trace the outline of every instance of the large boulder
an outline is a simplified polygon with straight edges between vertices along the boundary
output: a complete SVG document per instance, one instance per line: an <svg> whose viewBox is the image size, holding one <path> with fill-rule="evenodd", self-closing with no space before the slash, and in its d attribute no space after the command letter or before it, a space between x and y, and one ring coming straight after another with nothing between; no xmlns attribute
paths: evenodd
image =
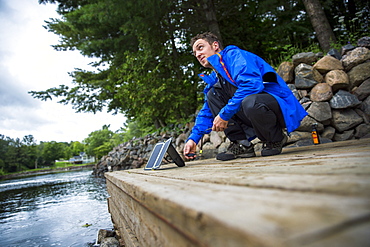
<svg viewBox="0 0 370 247"><path fill-rule="evenodd" d="M310 65L316 62L317 60L318 59L316 54L312 52L304 52L306 53L301 53L297 54L292 57L293 64L296 66L302 63Z"/></svg>
<svg viewBox="0 0 370 247"><path fill-rule="evenodd" d="M370 59L370 51L368 48L364 47L358 47L353 50L349 52L348 53L343 59L342 57L342 63L346 71L348 71L352 69L354 67Z"/></svg>
<svg viewBox="0 0 370 247"><path fill-rule="evenodd" d="M353 91L354 95L355 95L359 98L358 99L362 101L370 95L370 79L367 79L358 87Z"/></svg>
<svg viewBox="0 0 370 247"><path fill-rule="evenodd" d="M349 84L349 79L347 73L346 73L342 70L331 70L333 71L329 71L325 76L325 82L331 86L334 92L335 91L336 91L343 88L348 88Z"/></svg>
<svg viewBox="0 0 370 247"><path fill-rule="evenodd" d="M317 131L322 132L324 129L324 125L316 120L310 116L306 116L301 122L299 127L295 130L297 131L310 132L312 131L312 125L316 123L318 124L317 127Z"/></svg>
<svg viewBox="0 0 370 247"><path fill-rule="evenodd" d="M279 67L277 72L282 78L286 83L293 83L294 81L294 64L291 62L282 62Z"/></svg>
<svg viewBox="0 0 370 247"><path fill-rule="evenodd" d="M311 117L312 117L318 121L321 122L323 122L332 118L331 108L328 102L313 102L307 111Z"/></svg>
<svg viewBox="0 0 370 247"><path fill-rule="evenodd" d="M340 60L337 59L332 56L328 55L326 55L318 61L317 61L313 67L322 74L324 74L332 70L342 70L344 69Z"/></svg>
<svg viewBox="0 0 370 247"><path fill-rule="evenodd" d="M357 106L361 104L361 103L356 96L352 94L347 91L341 90L339 90L332 98L330 101L330 104L331 108L336 109L352 108Z"/></svg>
<svg viewBox="0 0 370 247"><path fill-rule="evenodd" d="M366 62L356 66L348 72L348 75L350 84L350 88L352 88L356 86L358 86L364 81L369 78L370 78L370 62Z"/></svg>
<svg viewBox="0 0 370 247"><path fill-rule="evenodd" d="M333 138L334 141L343 141L352 139L354 136L354 131L352 128L351 130L343 131L343 133L336 133Z"/></svg>
<svg viewBox="0 0 370 247"><path fill-rule="evenodd" d="M357 139L365 136L369 134L370 132L370 125L368 124L362 124L358 125L355 129L355 138L357 138Z"/></svg>
<svg viewBox="0 0 370 247"><path fill-rule="evenodd" d="M319 83L312 88L310 95L310 99L313 101L319 102L328 101L333 97L332 89L330 85L326 83Z"/></svg>
<svg viewBox="0 0 370 247"><path fill-rule="evenodd" d="M335 127L338 132L342 132L350 129L355 127L363 122L363 118L358 115L353 109L345 109L343 110L333 110L332 113L332 118L331 122L333 127Z"/></svg>
<svg viewBox="0 0 370 247"><path fill-rule="evenodd" d="M323 77L313 66L306 64L299 64L295 69L295 73L296 75L306 79L308 79L316 81L320 83L323 81Z"/></svg>

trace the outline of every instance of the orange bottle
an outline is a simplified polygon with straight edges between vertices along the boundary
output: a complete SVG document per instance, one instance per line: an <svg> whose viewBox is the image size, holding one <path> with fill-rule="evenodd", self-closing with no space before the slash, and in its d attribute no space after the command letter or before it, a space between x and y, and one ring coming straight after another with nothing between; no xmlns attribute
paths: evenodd
<svg viewBox="0 0 370 247"><path fill-rule="evenodd" d="M320 144L320 140L319 135L317 129L318 124L316 123L315 122L312 126L312 138L314 145Z"/></svg>

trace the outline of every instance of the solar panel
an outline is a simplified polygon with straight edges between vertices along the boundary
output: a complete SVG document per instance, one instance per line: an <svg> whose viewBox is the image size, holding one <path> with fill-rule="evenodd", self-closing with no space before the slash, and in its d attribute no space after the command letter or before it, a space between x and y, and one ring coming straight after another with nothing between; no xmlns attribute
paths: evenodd
<svg viewBox="0 0 370 247"><path fill-rule="evenodd" d="M172 138L171 138L165 142L161 142L156 144L145 167L144 170L155 170L160 168L161 164L162 161L166 152L168 152L168 153L173 160L177 166L182 167L180 166L185 166L185 163L171 143L172 142Z"/></svg>

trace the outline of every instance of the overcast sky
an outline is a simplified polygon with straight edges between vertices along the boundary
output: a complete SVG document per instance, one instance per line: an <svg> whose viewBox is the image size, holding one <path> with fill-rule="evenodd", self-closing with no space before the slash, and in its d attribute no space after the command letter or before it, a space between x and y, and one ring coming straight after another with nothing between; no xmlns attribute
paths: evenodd
<svg viewBox="0 0 370 247"><path fill-rule="evenodd" d="M55 141L60 142L81 141L87 137L89 133L101 129L103 125L110 125L110 130L115 131L123 127L123 123L126 121L124 115L113 115L109 113L75 113L71 105L58 104L56 99L45 101L33 98L27 91L43 91L49 88L56 87L62 84L71 86L72 78L67 74L77 68L92 70L88 64L91 60L82 56L78 51L70 52L56 51L50 46L58 43L58 36L44 29L45 20L59 17L55 11L57 6L53 4L42 5L38 4L38 0L0 0L0 125L0 134L13 138L22 138L27 135L33 135L37 142L44 141Z"/></svg>

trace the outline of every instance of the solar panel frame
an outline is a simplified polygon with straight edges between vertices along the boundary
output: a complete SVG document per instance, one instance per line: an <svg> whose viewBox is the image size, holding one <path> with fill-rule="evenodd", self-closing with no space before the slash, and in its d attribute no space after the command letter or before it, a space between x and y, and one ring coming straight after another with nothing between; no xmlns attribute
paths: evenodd
<svg viewBox="0 0 370 247"><path fill-rule="evenodd" d="M156 144L153 150L145 167L144 166L144 170L155 170L160 168L163 159L166 152L169 154L177 166L181 167L185 165L184 161L173 146L172 143L172 137L165 142L161 142Z"/></svg>

